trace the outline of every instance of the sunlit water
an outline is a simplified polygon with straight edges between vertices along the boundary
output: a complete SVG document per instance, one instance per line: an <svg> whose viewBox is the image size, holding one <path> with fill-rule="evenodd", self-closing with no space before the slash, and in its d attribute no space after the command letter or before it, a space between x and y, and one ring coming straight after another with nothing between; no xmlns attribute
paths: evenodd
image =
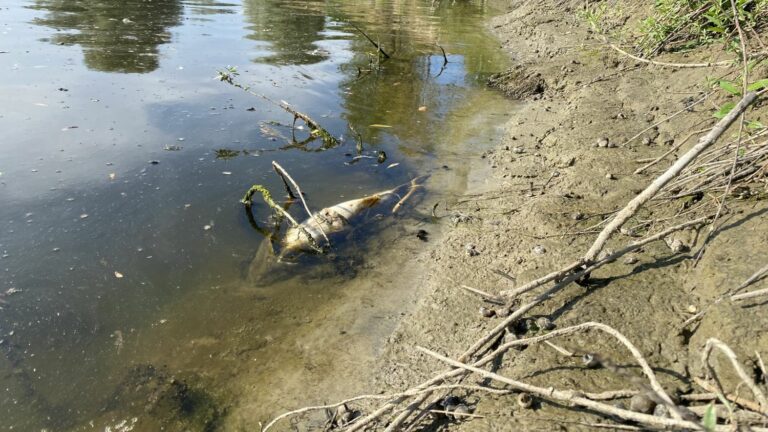
<svg viewBox="0 0 768 432"><path fill-rule="evenodd" d="M261 183L281 198L283 185L271 169L273 159L290 171L316 209L401 184L419 175L432 174L421 200L460 190L466 182L468 162L490 146L509 106L482 86L488 75L503 69L504 59L482 25L490 12L482 1L446 2L395 0L373 2L248 0L225 3L212 0L4 0L0 8L0 354L0 430L211 430L255 427L270 392L294 394L292 402L302 402L301 385L274 377L300 375L318 385L342 348L339 334L356 333L361 339L385 336L397 318L397 302L387 300L389 273L419 250L418 242L399 254L386 251L389 245L429 219L427 207L412 209L340 244L332 257L285 268L264 266L264 232L272 229L268 208L257 200L251 219L238 200L251 184ZM318 140L302 146L291 144L291 115L263 100L213 79L226 66L237 66L238 81L276 101L283 100L317 120L342 142L336 148L324 148ZM364 29L393 57L383 61L352 24ZM312 363L296 354L298 334L323 346L300 346ZM353 164L357 140L353 129L362 137L364 158ZM347 315L358 317L354 323L327 324ZM307 138L307 128L295 132L298 141ZM381 150L388 156L382 164L374 158Z"/></svg>

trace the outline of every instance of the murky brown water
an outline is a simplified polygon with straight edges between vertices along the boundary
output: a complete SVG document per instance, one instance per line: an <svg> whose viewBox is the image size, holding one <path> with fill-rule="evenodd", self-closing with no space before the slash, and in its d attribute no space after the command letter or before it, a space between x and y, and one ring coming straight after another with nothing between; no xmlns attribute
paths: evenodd
<svg viewBox="0 0 768 432"><path fill-rule="evenodd" d="M410 274L398 271L426 247L411 235L423 226L436 235L440 229L428 225L429 201L464 187L470 160L490 146L510 105L482 88L486 75L503 69L504 57L482 26L489 11L483 2L384 1L380 2L309 1L9 0L0 7L0 288L0 428L4 430L204 430L253 428L271 412L353 387L328 372L368 362L418 290L401 282ZM263 236L256 228L270 227L268 207L258 204L251 220L238 201L250 184L262 183L279 196L283 187L269 167L275 159L299 181L315 209L391 187L418 175L432 174L421 205L397 218L389 218L339 244L333 257L285 269L257 265ZM290 146L290 114L213 79L217 70L237 65L241 82L276 100L285 100L313 117L343 141L337 148L324 149L315 142L303 147ZM349 124L362 135L366 157L386 151L386 163L367 158L347 165L357 152ZM372 46L350 24L361 26L393 56L379 65ZM238 153L229 159L216 156L222 148ZM445 65L437 43L447 51L449 63Z"/></svg>

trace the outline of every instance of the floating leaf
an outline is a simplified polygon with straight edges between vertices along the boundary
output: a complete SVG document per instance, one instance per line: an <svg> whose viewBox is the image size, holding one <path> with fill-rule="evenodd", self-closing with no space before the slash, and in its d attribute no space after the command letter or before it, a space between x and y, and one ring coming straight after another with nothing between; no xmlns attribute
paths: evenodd
<svg viewBox="0 0 768 432"><path fill-rule="evenodd" d="M119 279L123 278L124 276L123 274L117 271L115 271L114 274L115 277Z"/></svg>
<svg viewBox="0 0 768 432"><path fill-rule="evenodd" d="M382 124L371 124L370 127L377 128L390 128L393 126Z"/></svg>

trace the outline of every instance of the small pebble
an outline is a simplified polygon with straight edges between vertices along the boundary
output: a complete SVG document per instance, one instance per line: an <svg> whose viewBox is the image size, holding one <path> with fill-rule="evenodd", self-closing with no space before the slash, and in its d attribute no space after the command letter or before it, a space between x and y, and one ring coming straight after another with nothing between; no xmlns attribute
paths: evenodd
<svg viewBox="0 0 768 432"><path fill-rule="evenodd" d="M651 138L646 136L647 137L643 137L642 142L642 144L647 146L651 145L652 141Z"/></svg>
<svg viewBox="0 0 768 432"><path fill-rule="evenodd" d="M691 314L695 314L698 312L698 308L694 305L689 305L687 308L687 312Z"/></svg>
<svg viewBox="0 0 768 432"><path fill-rule="evenodd" d="M624 260L624 264L631 265L636 263L640 260L635 256L627 256Z"/></svg>
<svg viewBox="0 0 768 432"><path fill-rule="evenodd" d="M470 410L468 406L462 403L462 404L457 405L453 411L453 416L454 420L460 420L465 419L469 417L468 414L471 414Z"/></svg>
<svg viewBox="0 0 768 432"><path fill-rule="evenodd" d="M604 138L599 138L596 143L596 147L602 148L606 148L609 146L609 142L610 143L608 138L602 137Z"/></svg>
<svg viewBox="0 0 768 432"><path fill-rule="evenodd" d="M492 309L489 309L485 307L481 307L480 310L481 315L486 318L491 318L495 316L496 315L496 311Z"/></svg>
<svg viewBox="0 0 768 432"><path fill-rule="evenodd" d="M523 392L518 395L517 400L518 405L525 409L530 409L533 405L533 397L528 393Z"/></svg>
<svg viewBox="0 0 768 432"><path fill-rule="evenodd" d="M428 239L428 232L422 229L416 233L416 236L419 240L424 241L426 242Z"/></svg>
<svg viewBox="0 0 768 432"><path fill-rule="evenodd" d="M679 239L675 238L666 238L665 242L673 253L679 253L684 252L688 250L687 246Z"/></svg>
<svg viewBox="0 0 768 432"><path fill-rule="evenodd" d="M533 252L538 255L542 255L543 254L547 251L545 247L541 245L537 245L533 248Z"/></svg>
<svg viewBox="0 0 768 432"><path fill-rule="evenodd" d="M520 154L524 153L525 150L521 147L513 147L512 150L513 153Z"/></svg>
<svg viewBox="0 0 768 432"><path fill-rule="evenodd" d="M471 257L479 255L479 251L477 251L476 246L476 245L470 243L470 244L465 245L465 249L468 255Z"/></svg>
<svg viewBox="0 0 768 432"><path fill-rule="evenodd" d="M576 212L571 215L571 218L576 221L584 220L586 217L583 213L579 212Z"/></svg>
<svg viewBox="0 0 768 432"><path fill-rule="evenodd" d="M555 328L555 324L551 321L549 317L543 316L536 319L536 323L537 327L541 330L551 330Z"/></svg>
<svg viewBox="0 0 768 432"><path fill-rule="evenodd" d="M503 318L507 317L512 314L514 310L513 308L509 306L505 306L505 307L500 308L496 313L497 316Z"/></svg>
<svg viewBox="0 0 768 432"><path fill-rule="evenodd" d="M582 356L582 361L585 367L589 368L590 369L595 369L601 366L601 362L599 360L595 355L587 353Z"/></svg>
<svg viewBox="0 0 768 432"><path fill-rule="evenodd" d="M605 177L606 179L611 180L616 180L616 177L611 173L607 173Z"/></svg>
<svg viewBox="0 0 768 432"><path fill-rule="evenodd" d="M657 417L661 417L664 418L669 417L669 410L667 406L662 404L657 404L654 409L653 411L653 415Z"/></svg>
<svg viewBox="0 0 768 432"><path fill-rule="evenodd" d="M644 393L640 393L632 397L630 401L630 410L636 412L645 414L649 414L653 412L656 404L653 400Z"/></svg>

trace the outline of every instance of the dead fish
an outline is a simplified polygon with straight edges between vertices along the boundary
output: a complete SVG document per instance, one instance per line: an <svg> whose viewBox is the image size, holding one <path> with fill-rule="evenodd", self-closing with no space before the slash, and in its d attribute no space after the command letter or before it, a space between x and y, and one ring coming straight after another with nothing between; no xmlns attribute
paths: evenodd
<svg viewBox="0 0 768 432"><path fill-rule="evenodd" d="M343 202L323 209L315 213L300 224L288 229L282 240L280 258L303 252L312 252L319 245L324 245L326 237L346 231L352 227L356 218L364 213L364 211L385 203L398 200L392 209L392 213L396 213L404 201L408 199L420 185L416 182L421 178L416 178L410 182L392 189L380 192L364 197Z"/></svg>

